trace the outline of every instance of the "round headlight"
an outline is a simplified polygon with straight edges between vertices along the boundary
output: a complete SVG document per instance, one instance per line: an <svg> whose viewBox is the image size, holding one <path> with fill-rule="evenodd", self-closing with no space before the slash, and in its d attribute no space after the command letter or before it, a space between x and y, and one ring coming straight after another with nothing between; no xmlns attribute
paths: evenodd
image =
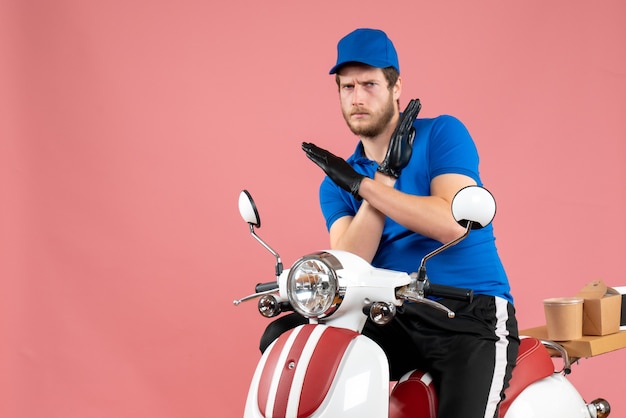
<svg viewBox="0 0 626 418"><path fill-rule="evenodd" d="M290 302L295 311L306 317L324 318L332 314L340 305L342 298L335 269L339 264L335 257L327 253L320 253L303 257L291 267L287 281L287 294Z"/></svg>

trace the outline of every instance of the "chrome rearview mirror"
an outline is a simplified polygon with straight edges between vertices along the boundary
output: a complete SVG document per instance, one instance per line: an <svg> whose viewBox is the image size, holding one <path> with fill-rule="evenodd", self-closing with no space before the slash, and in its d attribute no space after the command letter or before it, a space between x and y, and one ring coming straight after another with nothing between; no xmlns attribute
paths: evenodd
<svg viewBox="0 0 626 418"><path fill-rule="evenodd" d="M256 206L250 194L247 190L242 190L240 194L238 203L239 209L240 214L245 221L252 226L259 228L261 227L260 218Z"/></svg>
<svg viewBox="0 0 626 418"><path fill-rule="evenodd" d="M240 214L244 221L248 223L251 235L276 258L276 275L277 279L283 272L283 265L279 254L275 251L255 233L255 227L260 228L261 224L260 217L257 208L251 195L248 191L244 189L240 193L238 204Z"/></svg>
<svg viewBox="0 0 626 418"><path fill-rule="evenodd" d="M429 259L450 247L455 245L467 237L472 229L478 229L483 228L490 224L495 217L496 205L493 195L486 189L480 186L474 185L465 187L457 192L452 201L452 213L455 220L466 229L464 234L449 242L441 246L425 256L422 260L418 271L417 282L418 289L421 291L421 287L426 278L426 273L425 264Z"/></svg>
<svg viewBox="0 0 626 418"><path fill-rule="evenodd" d="M496 211L496 203L494 197L488 190L482 187L474 185L465 187L458 192L453 199L452 204L452 213L456 221L465 228L471 221L471 229L479 229L487 226L493 221Z"/></svg>

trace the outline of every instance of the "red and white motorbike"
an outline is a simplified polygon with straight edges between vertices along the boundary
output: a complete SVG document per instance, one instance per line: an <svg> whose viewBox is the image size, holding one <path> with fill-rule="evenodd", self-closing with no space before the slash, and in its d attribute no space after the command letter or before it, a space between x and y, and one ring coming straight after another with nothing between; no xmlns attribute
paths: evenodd
<svg viewBox="0 0 626 418"><path fill-rule="evenodd" d="M235 305L258 297L258 310L265 317L274 317L285 311L295 311L308 318L309 323L284 333L268 347L260 359L249 388L244 416L269 418L310 417L395 417L435 418L437 414L437 398L429 374L416 370L407 374L396 383L390 393L388 361L382 349L373 341L360 333L368 317L375 323L383 325L392 320L397 308L407 301L426 304L446 312L452 321L455 313L428 297L437 296L467 300L473 296L471 291L432 284L426 274L426 262L432 257L463 240L471 230L489 225L495 215L495 202L491 194L483 187L471 186L461 190L453 200L452 211L456 220L466 228L463 235L425 256L416 273L410 274L373 267L360 257L344 251L326 250L303 256L288 269L284 269L279 255L254 232L261 225L258 211L249 193L242 190L239 200L240 213L249 226L251 235L276 257L276 281L257 285L256 293L236 301ZM566 377L571 369L567 352L557 343L522 337L518 360L498 416L505 418L604 418L609 416L610 406L606 400L598 399L587 404ZM547 346L561 356L565 366L557 372Z"/></svg>

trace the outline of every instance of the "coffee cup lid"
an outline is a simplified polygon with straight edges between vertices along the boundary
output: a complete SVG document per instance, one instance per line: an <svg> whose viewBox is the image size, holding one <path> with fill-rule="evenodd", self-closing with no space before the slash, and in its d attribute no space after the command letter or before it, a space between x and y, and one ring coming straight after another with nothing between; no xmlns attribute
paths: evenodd
<svg viewBox="0 0 626 418"><path fill-rule="evenodd" d="M567 305L583 303L583 299L582 298L572 297L559 297L557 298L552 298L544 299L543 303L545 304L543 305Z"/></svg>

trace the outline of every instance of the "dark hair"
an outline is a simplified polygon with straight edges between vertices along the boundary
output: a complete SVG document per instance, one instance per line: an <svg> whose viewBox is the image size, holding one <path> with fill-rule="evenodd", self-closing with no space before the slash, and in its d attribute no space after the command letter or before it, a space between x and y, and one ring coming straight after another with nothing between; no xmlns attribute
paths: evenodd
<svg viewBox="0 0 626 418"><path fill-rule="evenodd" d="M394 86L397 81L399 77L399 73L395 68L390 66L391 67L386 67L381 69L385 78L387 81L387 87L390 89ZM335 79L338 86L340 84L338 71L336 74L335 72Z"/></svg>
<svg viewBox="0 0 626 418"><path fill-rule="evenodd" d="M382 69L382 71L388 83L388 88L390 88L395 85L399 77L399 72L393 67L387 67Z"/></svg>

